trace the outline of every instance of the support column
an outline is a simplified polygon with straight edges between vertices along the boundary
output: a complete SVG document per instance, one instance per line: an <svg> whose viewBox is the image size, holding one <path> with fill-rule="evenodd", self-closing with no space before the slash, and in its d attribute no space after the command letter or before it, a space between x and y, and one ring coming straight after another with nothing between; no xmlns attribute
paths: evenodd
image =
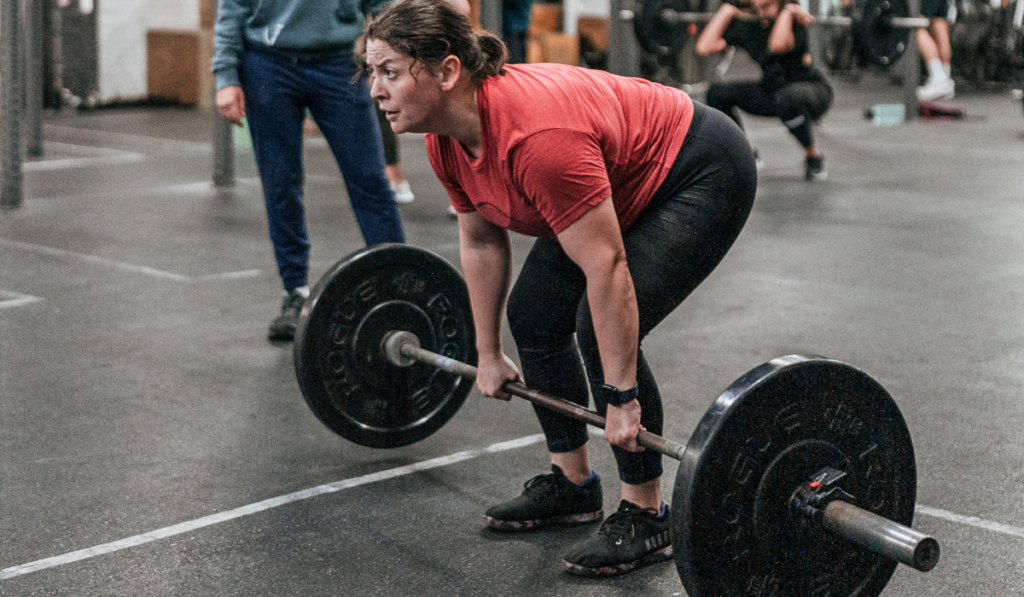
<svg viewBox="0 0 1024 597"><path fill-rule="evenodd" d="M502 36L502 0L480 0L480 24L488 31L500 37Z"/></svg>
<svg viewBox="0 0 1024 597"><path fill-rule="evenodd" d="M40 0L23 0L25 42L23 46L26 50L25 65L25 118L26 152L28 157L40 157L44 154L42 113L43 105L44 75L44 3Z"/></svg>
<svg viewBox="0 0 1024 597"><path fill-rule="evenodd" d="M0 207L16 208L23 204L22 148L21 143L21 115L24 98L22 90L23 70L19 51L20 39L20 0L0 0Z"/></svg>
<svg viewBox="0 0 1024 597"><path fill-rule="evenodd" d="M233 124L219 114L216 108L213 108L213 181L215 186L232 186L235 182Z"/></svg>
<svg viewBox="0 0 1024 597"><path fill-rule="evenodd" d="M635 36L633 23L635 12L640 7L632 0L610 0L610 24L609 39L608 68L611 73L626 76L639 76L640 48Z"/></svg>

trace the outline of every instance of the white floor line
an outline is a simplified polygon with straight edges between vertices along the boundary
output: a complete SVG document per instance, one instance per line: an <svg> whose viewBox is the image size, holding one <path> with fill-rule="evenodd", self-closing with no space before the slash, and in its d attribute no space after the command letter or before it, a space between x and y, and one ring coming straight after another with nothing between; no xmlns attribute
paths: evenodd
<svg viewBox="0 0 1024 597"><path fill-rule="evenodd" d="M994 532L1017 537L1024 538L1024 528L1016 527L983 519L977 517L961 515L945 510L919 505L917 505L915 509L917 513L938 518L957 523L975 527Z"/></svg>
<svg viewBox="0 0 1024 597"><path fill-rule="evenodd" d="M23 162L23 171L28 172L61 170L79 168L88 168L100 166L120 165L140 162L146 159L145 154L126 152L112 155L76 158L69 158Z"/></svg>
<svg viewBox="0 0 1024 597"><path fill-rule="evenodd" d="M0 570L0 581L118 551L264 511L291 503L350 488L457 463L484 455L518 448L542 442L544 438L542 433L495 444L476 450L470 450L315 487L265 500L237 508L108 543Z"/></svg>
<svg viewBox="0 0 1024 597"><path fill-rule="evenodd" d="M43 298L39 297L0 290L0 309L12 308L43 301Z"/></svg>
<svg viewBox="0 0 1024 597"><path fill-rule="evenodd" d="M134 145L143 145L150 149L178 152L185 151L197 153L208 153L212 151L213 144L209 142L195 142L106 131L66 126L48 123L43 125L45 133L51 133L55 136L73 137L77 139L86 139L91 142L99 142L120 143Z"/></svg>
<svg viewBox="0 0 1024 597"><path fill-rule="evenodd" d="M124 263L96 256L72 252L45 246L15 241L0 239L0 245L45 255L63 258L73 258L96 264L115 268L122 271L143 274L149 276L177 282L190 282L202 280L238 279L255 277L261 274L261 270L248 270L237 272L229 272L193 277L160 270L153 268Z"/></svg>

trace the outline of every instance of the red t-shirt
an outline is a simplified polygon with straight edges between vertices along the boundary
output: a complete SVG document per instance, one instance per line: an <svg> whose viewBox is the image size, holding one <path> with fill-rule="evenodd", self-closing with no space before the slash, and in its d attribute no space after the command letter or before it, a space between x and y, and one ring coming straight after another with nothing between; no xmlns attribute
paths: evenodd
<svg viewBox="0 0 1024 597"><path fill-rule="evenodd" d="M478 210L483 217L499 226L529 236L555 236L610 195L623 230L629 227L649 202L674 162L693 117L693 101L682 91L641 79L616 76L607 72L557 64L506 65L506 75L485 79L478 93L478 104L482 127L482 146L480 158L473 160L456 140L428 133L426 143L430 162L458 212Z"/></svg>

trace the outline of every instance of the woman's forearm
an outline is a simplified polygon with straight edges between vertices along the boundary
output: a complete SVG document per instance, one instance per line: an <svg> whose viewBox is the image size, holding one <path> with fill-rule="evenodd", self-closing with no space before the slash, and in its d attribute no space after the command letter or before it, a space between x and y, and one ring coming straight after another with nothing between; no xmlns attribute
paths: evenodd
<svg viewBox="0 0 1024 597"><path fill-rule="evenodd" d="M464 233L460 235L460 247L461 261L470 297L476 334L476 348L479 355L498 355L502 353L501 324L511 281L511 249L507 233L494 231L493 236L483 239Z"/></svg>

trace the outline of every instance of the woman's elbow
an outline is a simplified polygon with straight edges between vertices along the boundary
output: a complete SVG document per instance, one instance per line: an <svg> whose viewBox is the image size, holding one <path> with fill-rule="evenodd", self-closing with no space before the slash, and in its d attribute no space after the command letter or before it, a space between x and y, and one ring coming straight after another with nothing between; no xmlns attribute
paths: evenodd
<svg viewBox="0 0 1024 597"><path fill-rule="evenodd" d="M706 40L698 40L698 41L695 47L695 51L698 55L705 56L718 52L725 47L716 47L722 44L714 44L713 42Z"/></svg>

